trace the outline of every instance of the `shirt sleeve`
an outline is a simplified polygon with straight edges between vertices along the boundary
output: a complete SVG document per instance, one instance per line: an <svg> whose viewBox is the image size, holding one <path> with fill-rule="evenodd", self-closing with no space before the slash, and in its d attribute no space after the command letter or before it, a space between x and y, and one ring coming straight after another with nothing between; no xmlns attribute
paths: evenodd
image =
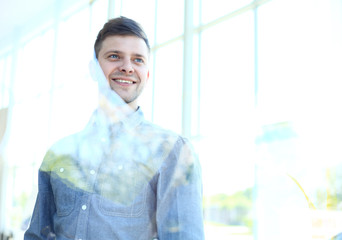
<svg viewBox="0 0 342 240"><path fill-rule="evenodd" d="M164 162L161 168L157 186L157 211L156 215L157 221L158 236L160 240L176 240L185 239L200 240L204 239L203 220L202 197L202 187L201 170L199 162L189 142L181 137L176 143L173 149Z"/></svg>
<svg viewBox="0 0 342 240"><path fill-rule="evenodd" d="M24 235L24 240L43 240L47 239L49 240L56 239L55 236L53 226L53 216L56 211L56 209L53 195L50 182L50 173L40 169L38 175L38 193L33 213L31 219L29 227L26 231Z"/></svg>

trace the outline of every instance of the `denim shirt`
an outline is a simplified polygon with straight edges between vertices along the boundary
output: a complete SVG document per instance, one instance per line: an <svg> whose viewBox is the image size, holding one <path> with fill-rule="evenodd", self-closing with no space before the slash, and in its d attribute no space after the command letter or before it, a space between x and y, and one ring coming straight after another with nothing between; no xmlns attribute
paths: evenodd
<svg viewBox="0 0 342 240"><path fill-rule="evenodd" d="M68 239L91 240L122 239L126 240L179 239L199 240L204 238L202 208L202 186L200 165L188 141L181 137L144 120L140 108L126 120L109 125L105 115L98 109L93 115L92 119L84 130L60 140L49 149L39 170L39 190L34 210L29 227L24 236L24 240L53 239L64 240Z"/></svg>

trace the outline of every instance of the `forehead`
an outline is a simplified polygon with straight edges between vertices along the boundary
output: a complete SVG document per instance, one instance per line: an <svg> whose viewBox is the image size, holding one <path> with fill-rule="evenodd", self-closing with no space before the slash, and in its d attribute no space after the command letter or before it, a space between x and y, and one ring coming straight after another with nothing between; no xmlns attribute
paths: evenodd
<svg viewBox="0 0 342 240"><path fill-rule="evenodd" d="M112 36L109 36L104 39L100 50L99 53L102 54L109 51L118 51L123 52L129 54L137 54L142 55L147 57L149 55L149 51L147 46L144 40L143 39L136 36L127 36L116 35Z"/></svg>

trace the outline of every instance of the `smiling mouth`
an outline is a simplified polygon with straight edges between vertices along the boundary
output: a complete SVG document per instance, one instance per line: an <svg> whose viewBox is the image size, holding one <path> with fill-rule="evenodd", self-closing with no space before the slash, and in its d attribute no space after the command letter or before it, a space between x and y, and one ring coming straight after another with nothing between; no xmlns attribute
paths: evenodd
<svg viewBox="0 0 342 240"><path fill-rule="evenodd" d="M134 84L135 82L130 80L120 79L111 79L114 81L120 84Z"/></svg>

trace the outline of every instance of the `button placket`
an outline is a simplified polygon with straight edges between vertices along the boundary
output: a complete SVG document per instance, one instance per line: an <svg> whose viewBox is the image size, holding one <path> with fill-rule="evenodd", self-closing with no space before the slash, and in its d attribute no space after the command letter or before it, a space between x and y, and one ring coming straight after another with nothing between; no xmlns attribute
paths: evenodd
<svg viewBox="0 0 342 240"><path fill-rule="evenodd" d="M89 220L89 207L91 196L90 196L87 194L86 194L82 196L81 201L81 205L79 213L78 222L76 232L76 238L74 239L86 239L86 235L87 229L86 231L87 223Z"/></svg>

